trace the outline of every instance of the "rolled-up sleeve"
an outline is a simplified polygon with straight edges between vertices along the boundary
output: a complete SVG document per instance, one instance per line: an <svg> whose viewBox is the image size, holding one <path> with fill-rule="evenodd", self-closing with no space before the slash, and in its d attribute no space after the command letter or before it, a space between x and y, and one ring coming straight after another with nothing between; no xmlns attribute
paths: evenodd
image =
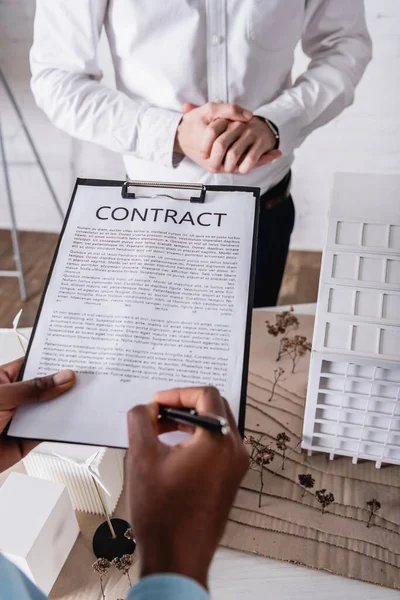
<svg viewBox="0 0 400 600"><path fill-rule="evenodd" d="M206 590L193 580L182 576L171 574L161 574L159 575L154 575L144 578L130 590L126 600L210 600Z"/></svg>
<svg viewBox="0 0 400 600"><path fill-rule="evenodd" d="M37 0L34 27L34 40L30 55L32 76L31 86L36 102L55 126L77 138L96 143L116 152L134 155L169 167L173 167L173 147L177 128L182 115L173 111L151 106L140 100L132 100L125 93L111 89L101 83L102 74L97 63L97 50L108 2L104 0Z"/></svg>
<svg viewBox="0 0 400 600"><path fill-rule="evenodd" d="M14 564L9 561L0 553L0 600L49 600L34 584L31 580L26 577Z"/></svg>
<svg viewBox="0 0 400 600"><path fill-rule="evenodd" d="M193 580L186 577L174 574L160 574L146 577L137 583L128 593L126 600L210 600L206 590ZM0 552L0 600L49 600L24 574L11 563L4 558Z"/></svg>
<svg viewBox="0 0 400 600"><path fill-rule="evenodd" d="M311 60L307 70L296 81L294 85L281 93L271 102L258 108L253 113L270 120L278 126L280 133L280 148L284 154L288 154L301 144L308 134L332 119L353 102L355 89L372 57L372 43L366 26L363 0L306 0L306 22L302 40L302 46L305 53Z"/></svg>

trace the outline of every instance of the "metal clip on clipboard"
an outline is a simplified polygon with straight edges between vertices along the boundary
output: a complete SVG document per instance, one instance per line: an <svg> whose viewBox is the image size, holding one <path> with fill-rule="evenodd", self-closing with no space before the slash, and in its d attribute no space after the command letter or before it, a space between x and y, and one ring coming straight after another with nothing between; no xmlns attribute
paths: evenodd
<svg viewBox="0 0 400 600"><path fill-rule="evenodd" d="M172 189L195 190L200 192L200 196L192 196L188 199L193 203L205 203L206 187L204 184L180 183L171 183L147 181L128 180L122 184L121 196L125 199L134 199L137 197L146 198L165 197L173 199L182 200L182 198L168 194L163 193L150 195L149 196L137 195L133 192L129 192L129 187L147 187L163 189Z"/></svg>

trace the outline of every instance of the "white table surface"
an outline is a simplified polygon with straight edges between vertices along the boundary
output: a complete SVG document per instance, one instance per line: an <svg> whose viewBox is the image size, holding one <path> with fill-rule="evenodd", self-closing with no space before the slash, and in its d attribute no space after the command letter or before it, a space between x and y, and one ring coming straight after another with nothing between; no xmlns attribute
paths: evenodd
<svg viewBox="0 0 400 600"><path fill-rule="evenodd" d="M400 593L396 591L291 564L224 548L220 548L217 552L211 568L210 585L212 595L215 600L231 600L235 598L246 600L330 600L336 599L367 600L399 600ZM0 365L21 356L21 348L13 331L0 328ZM297 314L315 314L315 304L299 304L294 307ZM267 309L272 311L289 309L289 306ZM28 337L31 329L21 329Z"/></svg>

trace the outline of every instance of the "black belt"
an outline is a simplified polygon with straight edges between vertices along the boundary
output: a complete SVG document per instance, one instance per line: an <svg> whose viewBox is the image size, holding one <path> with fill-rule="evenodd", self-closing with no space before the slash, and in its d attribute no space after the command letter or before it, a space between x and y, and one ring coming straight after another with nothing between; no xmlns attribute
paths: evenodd
<svg viewBox="0 0 400 600"><path fill-rule="evenodd" d="M270 210L278 205L288 198L290 194L291 184L291 171L289 171L285 177L277 184L265 192L261 197L260 202L261 206L261 210Z"/></svg>

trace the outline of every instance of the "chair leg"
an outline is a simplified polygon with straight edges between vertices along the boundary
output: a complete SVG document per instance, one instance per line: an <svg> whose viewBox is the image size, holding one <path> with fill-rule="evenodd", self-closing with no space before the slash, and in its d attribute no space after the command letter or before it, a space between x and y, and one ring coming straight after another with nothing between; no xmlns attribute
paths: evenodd
<svg viewBox="0 0 400 600"><path fill-rule="evenodd" d="M8 168L6 157L4 141L2 133L1 122L0 123L0 158L2 162L3 168L6 192L11 221L11 235L14 257L17 269L16 273L11 271L9 275L18 277L20 290L21 299L24 303L27 299L27 295L20 250L17 227L12 193ZM2 272L2 276L7 276L7 272Z"/></svg>

